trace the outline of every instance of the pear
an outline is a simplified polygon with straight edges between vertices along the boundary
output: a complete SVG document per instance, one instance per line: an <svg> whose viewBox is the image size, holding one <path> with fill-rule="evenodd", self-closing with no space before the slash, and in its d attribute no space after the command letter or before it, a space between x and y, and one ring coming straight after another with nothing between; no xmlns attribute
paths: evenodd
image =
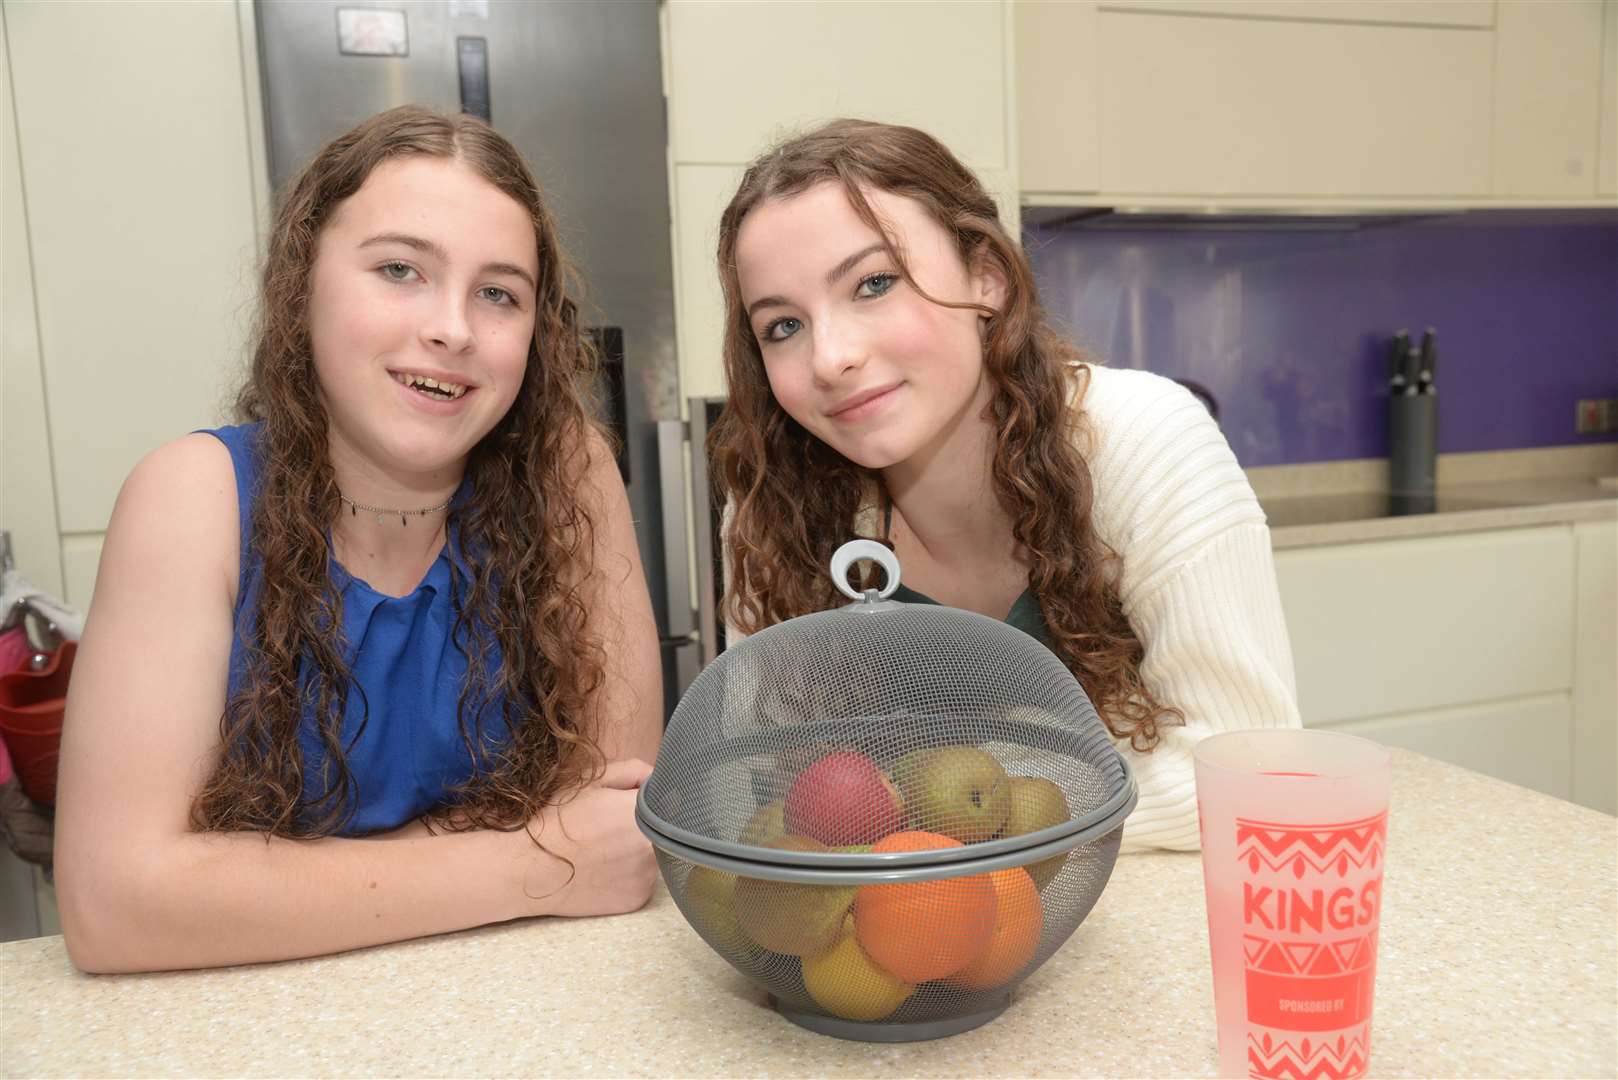
<svg viewBox="0 0 1618 1080"><path fill-rule="evenodd" d="M901 791L911 829L945 835L965 844L989 840L1002 830L1011 812L1010 786L1005 771L993 756L973 746L951 746L914 751L901 758L894 768L894 780Z"/></svg>
<svg viewBox="0 0 1618 1080"><path fill-rule="evenodd" d="M784 800L777 799L765 804L751 818L740 834L739 843L757 846L764 846L786 834L784 819Z"/></svg>
<svg viewBox="0 0 1618 1080"><path fill-rule="evenodd" d="M741 876L736 882L733 899L736 918L741 928L755 943L767 950L801 957L822 951L835 942L857 891L856 887L787 882ZM829 851L827 846L811 838L785 835L763 845L778 850L801 851Z"/></svg>
<svg viewBox="0 0 1618 1080"><path fill-rule="evenodd" d="M1070 817L1070 809L1061 788L1048 779L1013 776L1009 778L1011 810L1000 835L1005 837L1024 835L1067 822ZM1064 852L1025 868L1041 890L1059 873L1069 853Z"/></svg>

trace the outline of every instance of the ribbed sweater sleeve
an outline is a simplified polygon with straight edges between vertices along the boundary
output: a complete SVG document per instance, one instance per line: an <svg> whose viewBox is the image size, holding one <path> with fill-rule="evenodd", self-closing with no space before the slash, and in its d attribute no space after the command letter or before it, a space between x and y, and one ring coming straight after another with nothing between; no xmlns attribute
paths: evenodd
<svg viewBox="0 0 1618 1080"><path fill-rule="evenodd" d="M1299 726L1293 666L1275 574L1267 525L1251 488L1219 428L1195 398L1174 382L1145 372L1092 368L1083 406L1091 441L1084 448L1094 482L1094 519L1099 536L1120 556L1119 589L1123 609L1144 646L1142 678L1159 701L1182 711L1185 725L1163 726L1158 747L1142 755L1119 743L1136 774L1141 800L1124 827L1123 851L1159 848L1194 850L1199 846L1192 750L1197 741L1215 732L1248 728Z"/></svg>

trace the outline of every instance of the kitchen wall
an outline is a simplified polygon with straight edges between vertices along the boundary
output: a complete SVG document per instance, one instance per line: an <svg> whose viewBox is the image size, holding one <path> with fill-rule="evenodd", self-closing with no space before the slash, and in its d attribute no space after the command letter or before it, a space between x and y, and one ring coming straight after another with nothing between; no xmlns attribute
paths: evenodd
<svg viewBox="0 0 1618 1080"><path fill-rule="evenodd" d="M1441 453L1618 442L1618 435L1574 435L1575 400L1618 395L1618 215L1589 211L1576 219L1554 212L1476 212L1463 215L1351 227L1265 229L1024 227L1024 237L1049 312L1080 344L1112 366L1141 368L1202 383L1220 403L1222 427L1246 467L1386 456L1386 341L1396 329L1438 328Z"/></svg>

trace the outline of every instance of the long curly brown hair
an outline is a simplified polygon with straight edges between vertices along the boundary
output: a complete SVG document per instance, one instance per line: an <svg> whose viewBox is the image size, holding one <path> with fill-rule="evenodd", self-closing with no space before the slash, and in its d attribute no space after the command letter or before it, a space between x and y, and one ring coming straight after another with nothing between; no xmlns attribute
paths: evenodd
<svg viewBox="0 0 1618 1080"><path fill-rule="evenodd" d="M521 827L556 794L594 776L603 765L588 705L604 677L601 645L587 633L583 587L593 572L592 519L577 495L596 425L589 405L595 357L580 328L571 268L540 190L516 148L485 124L469 117L404 106L376 116L325 146L280 196L265 260L251 369L235 404L240 420L260 422L261 485L252 508L251 547L242 556L260 560L262 578L243 680L224 708L218 764L191 807L194 827L302 837L328 835L342 828L356 791L339 730L352 679L343 654L341 598L328 572L330 526L341 507L327 444L328 419L320 397L306 392L316 379L306 312L320 228L381 162L409 154L451 159L471 168L529 212L539 248L535 324L521 387L510 410L472 450L466 469L471 493L452 507L445 527L470 567L467 574L451 559L455 620L451 638L468 656L467 679L458 702L458 722L474 771L432 822L453 829ZM298 745L308 695L328 766L305 793L307 764ZM490 707L503 712L511 734L503 749L490 753L481 732ZM499 670L489 671L490 650L499 646Z"/></svg>
<svg viewBox="0 0 1618 1080"><path fill-rule="evenodd" d="M972 173L933 137L913 128L843 118L781 143L753 162L721 218L717 260L726 304L724 352L729 398L708 442L733 517L725 541L730 573L724 613L745 632L842 602L824 570L834 549L849 537L861 509L886 496L879 473L854 464L802 428L775 402L742 299L735 256L739 231L749 211L768 200L790 197L826 181L841 185L855 211L878 235L906 281L918 291L896 242L863 193L871 189L914 199L953 237L963 262L987 258L1004 277L1008 292L1003 310L977 308L990 319L984 349L996 443L992 471L994 491L1012 519L1014 536L1030 559L1029 584L1043 610L1053 650L1085 688L1111 732L1142 751L1157 745L1160 724L1183 722L1182 713L1158 701L1140 677L1144 649L1122 609L1115 582L1116 556L1094 532L1092 476L1077 444L1086 427L1080 407L1087 374L1077 349L1049 327L1027 257L1000 226L995 203Z"/></svg>

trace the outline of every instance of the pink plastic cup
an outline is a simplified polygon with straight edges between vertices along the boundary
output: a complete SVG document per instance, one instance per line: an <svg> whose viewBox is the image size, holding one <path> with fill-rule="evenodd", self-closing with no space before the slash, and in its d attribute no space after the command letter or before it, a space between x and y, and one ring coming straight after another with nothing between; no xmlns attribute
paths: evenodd
<svg viewBox="0 0 1618 1080"><path fill-rule="evenodd" d="M1307 1077L1334 1080L1364 1076L1368 1068L1376 955L1390 787L1390 754L1380 743L1332 732L1290 729L1265 729L1221 734L1199 742L1194 755L1221 1068L1223 1077Z"/></svg>

